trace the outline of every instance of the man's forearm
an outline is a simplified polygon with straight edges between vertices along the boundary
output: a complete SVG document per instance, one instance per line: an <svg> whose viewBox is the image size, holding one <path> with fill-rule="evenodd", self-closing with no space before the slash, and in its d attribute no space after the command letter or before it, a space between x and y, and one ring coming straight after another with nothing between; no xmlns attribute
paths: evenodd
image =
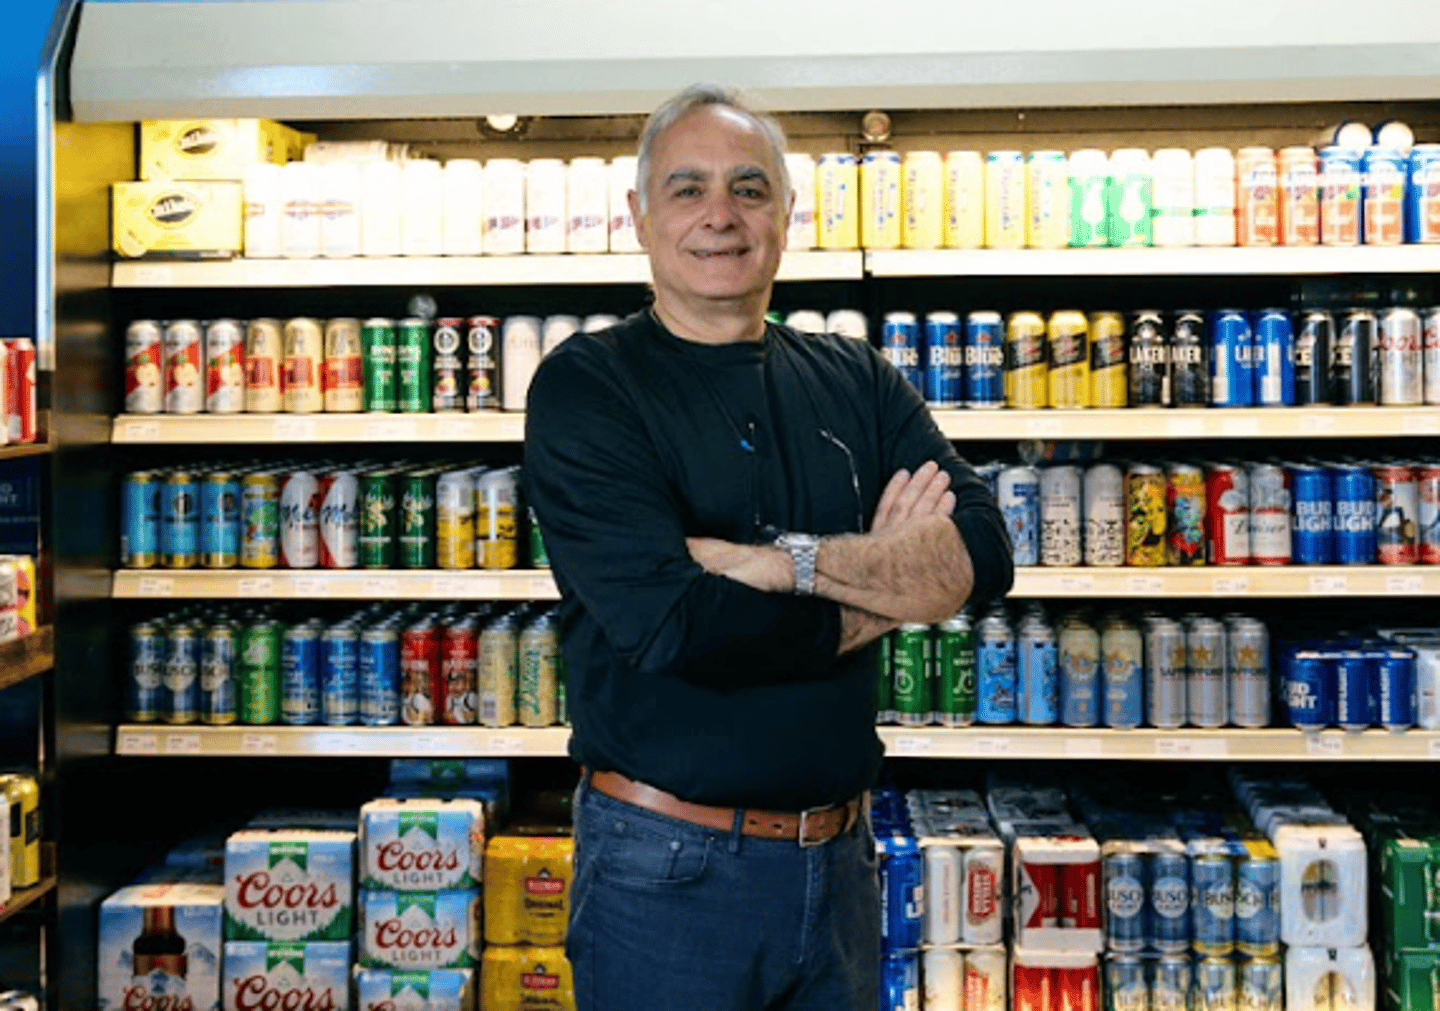
<svg viewBox="0 0 1440 1011"><path fill-rule="evenodd" d="M847 606L896 622L936 622L954 613L968 599L975 581L969 555L953 522L948 517L932 516L911 520L877 533L828 537L821 541L817 562L817 594Z"/></svg>
<svg viewBox="0 0 1440 1011"><path fill-rule="evenodd" d="M897 627L901 623L855 608L842 606L840 610L840 638L837 652L842 655L862 648Z"/></svg>

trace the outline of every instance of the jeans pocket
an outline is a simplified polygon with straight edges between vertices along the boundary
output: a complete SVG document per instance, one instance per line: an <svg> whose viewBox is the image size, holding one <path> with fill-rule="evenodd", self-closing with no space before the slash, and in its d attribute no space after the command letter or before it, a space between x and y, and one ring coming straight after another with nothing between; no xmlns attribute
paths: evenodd
<svg viewBox="0 0 1440 1011"><path fill-rule="evenodd" d="M679 831L671 833L630 822L616 822L604 835L594 855L594 872L597 879L626 888L654 891L664 891L701 881L708 867L712 837L704 834Z"/></svg>

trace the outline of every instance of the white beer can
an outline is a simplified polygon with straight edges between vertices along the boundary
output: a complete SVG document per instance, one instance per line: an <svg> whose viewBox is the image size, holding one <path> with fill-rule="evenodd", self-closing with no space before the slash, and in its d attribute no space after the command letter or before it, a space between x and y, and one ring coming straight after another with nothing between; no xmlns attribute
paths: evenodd
<svg viewBox="0 0 1440 1011"><path fill-rule="evenodd" d="M282 565L293 569L317 567L319 560L319 485L315 473L305 470L299 470L290 474L283 483L280 496L280 544Z"/></svg>
<svg viewBox="0 0 1440 1011"><path fill-rule="evenodd" d="M1007 957L1005 948L996 947L966 951L963 989L964 997L963 1011L1007 1011Z"/></svg>
<svg viewBox="0 0 1440 1011"><path fill-rule="evenodd" d="M1154 220L1153 225L1153 245L1163 247L1187 247L1195 244L1195 213L1194 168L1192 155L1187 149L1167 148L1156 151L1152 159Z"/></svg>
<svg viewBox="0 0 1440 1011"><path fill-rule="evenodd" d="M566 251L573 253L602 253L608 250L609 179L605 161L597 157L579 157L571 160L566 171Z"/></svg>
<svg viewBox="0 0 1440 1011"><path fill-rule="evenodd" d="M245 205L244 255L249 258L278 258L281 254L281 233L284 205L282 198L282 166L267 162L252 165L246 168L243 181L243 189Z"/></svg>
<svg viewBox="0 0 1440 1011"><path fill-rule="evenodd" d="M816 185L818 244L821 249L845 250L856 249L859 244L859 177L856 159L848 153L828 153L822 155L817 163Z"/></svg>
<svg viewBox="0 0 1440 1011"><path fill-rule="evenodd" d="M164 404L165 412L173 414L194 414L204 411L204 385L203 334L198 324L192 320L177 320L167 323L162 337Z"/></svg>
<svg viewBox="0 0 1440 1011"><path fill-rule="evenodd" d="M324 408L321 378L324 357L322 328L318 321L311 318L294 318L285 323L283 331L283 407L286 412L304 414L321 412Z"/></svg>
<svg viewBox="0 0 1440 1011"><path fill-rule="evenodd" d="M346 258L361 255L361 228L360 217L361 187L359 166L348 161L319 166L322 213L321 232L321 255L330 258Z"/></svg>
<svg viewBox="0 0 1440 1011"><path fill-rule="evenodd" d="M861 247L868 249L893 249L899 247L901 235L901 162L899 154L892 150L866 152L861 167Z"/></svg>
<svg viewBox="0 0 1440 1011"><path fill-rule="evenodd" d="M244 349L245 339L241 325L233 319L222 319L209 322L205 331L206 393L206 411L213 414L240 414L244 409L245 377Z"/></svg>
<svg viewBox="0 0 1440 1011"><path fill-rule="evenodd" d="M1194 162L1195 244L1202 246L1235 246L1237 238L1235 158L1228 148L1212 147L1196 151Z"/></svg>
<svg viewBox="0 0 1440 1011"><path fill-rule="evenodd" d="M868 340L868 320L864 313L851 309L838 309L830 312L825 321L825 332L863 341Z"/></svg>
<svg viewBox="0 0 1440 1011"><path fill-rule="evenodd" d="M135 320L128 326L126 334L126 390L125 409L128 414L157 414L163 410L162 377L163 352L161 347L162 333L160 325L155 320Z"/></svg>
<svg viewBox="0 0 1440 1011"><path fill-rule="evenodd" d="M809 250L816 247L818 238L816 212L816 166L814 158L803 152L790 152L785 155L785 163L794 197L788 223L786 249Z"/></svg>
<svg viewBox="0 0 1440 1011"><path fill-rule="evenodd" d="M519 159L490 159L484 167L482 204L485 212L483 242L483 252L487 255L511 255L525 252L526 204L526 167Z"/></svg>
<svg viewBox="0 0 1440 1011"><path fill-rule="evenodd" d="M400 232L400 165L392 161L368 161L361 164L361 202L360 209L361 253L367 257L393 257L401 254Z"/></svg>
<svg viewBox="0 0 1440 1011"><path fill-rule="evenodd" d="M442 254L442 216L443 171L439 162L421 159L405 161L401 167L401 251L404 256L437 256Z"/></svg>
<svg viewBox="0 0 1440 1011"><path fill-rule="evenodd" d="M479 256L482 250L483 216L483 173L481 163L473 159L451 159L444 164L443 176L442 251L446 256Z"/></svg>
<svg viewBox="0 0 1440 1011"><path fill-rule="evenodd" d="M934 249L940 246L943 235L943 222L944 166L939 153L935 151L911 151L906 154L902 168L902 227L901 244L904 248L919 249Z"/></svg>
<svg viewBox="0 0 1440 1011"><path fill-rule="evenodd" d="M926 1011L965 1011L963 1002L965 958L964 952L953 949L933 949L922 952L922 975L924 991L922 1006Z"/></svg>
<svg viewBox="0 0 1440 1011"><path fill-rule="evenodd" d="M565 252L567 215L566 208L566 165L561 159L543 158L530 160L525 167L525 252L530 253L551 254Z"/></svg>
<svg viewBox="0 0 1440 1011"><path fill-rule="evenodd" d="M545 318L542 325L541 338L541 354L543 358L581 329L581 320L575 315L556 314Z"/></svg>
<svg viewBox="0 0 1440 1011"><path fill-rule="evenodd" d="M282 403L284 353L280 326L277 320L266 318L250 320L246 328L245 361L246 365L245 410L251 413L275 413L281 411Z"/></svg>
<svg viewBox="0 0 1440 1011"><path fill-rule="evenodd" d="M965 848L961 891L963 920L961 938L966 944L1000 944L1003 939L1003 917L1004 853L998 841L993 845L978 845Z"/></svg>
<svg viewBox="0 0 1440 1011"><path fill-rule="evenodd" d="M987 153L985 161L985 247L996 249L1019 249L1025 245L1026 201L1026 173L1023 156L1020 151L992 151Z"/></svg>
<svg viewBox="0 0 1440 1011"><path fill-rule="evenodd" d="M925 870L925 942L934 945L945 945L957 943L961 940L962 923L961 894L963 861L958 846L937 843L923 847Z"/></svg>
<svg viewBox="0 0 1440 1011"><path fill-rule="evenodd" d="M824 334L826 321L822 314L813 310L803 309L791 312L785 319L786 326L800 333L817 334Z"/></svg>
<svg viewBox="0 0 1440 1011"><path fill-rule="evenodd" d="M283 167L281 178L281 195L284 211L281 227L281 255L287 258L312 258L320 255L321 243L320 171L316 165L303 162L290 162Z"/></svg>
<svg viewBox="0 0 1440 1011"><path fill-rule="evenodd" d="M501 380L502 410L521 411L525 410L528 388L542 356L541 320L534 316L510 316L502 323Z"/></svg>
<svg viewBox="0 0 1440 1011"><path fill-rule="evenodd" d="M634 156L618 156L611 161L607 169L608 181L609 229L608 248L613 253L631 253L641 251L633 217L627 196L637 183L638 159Z"/></svg>
<svg viewBox="0 0 1440 1011"><path fill-rule="evenodd" d="M1031 248L1056 249L1067 247L1070 238L1069 221L1069 170L1065 154L1060 151L1034 151L1029 154L1026 165L1026 245Z"/></svg>
<svg viewBox="0 0 1440 1011"><path fill-rule="evenodd" d="M977 249L983 245L985 209L984 161L979 151L950 151L945 159L943 198L943 243L946 248Z"/></svg>

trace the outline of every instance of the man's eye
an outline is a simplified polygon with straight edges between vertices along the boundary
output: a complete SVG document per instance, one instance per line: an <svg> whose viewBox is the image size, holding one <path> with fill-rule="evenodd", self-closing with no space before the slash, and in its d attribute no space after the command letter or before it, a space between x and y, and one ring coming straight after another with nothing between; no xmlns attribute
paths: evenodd
<svg viewBox="0 0 1440 1011"><path fill-rule="evenodd" d="M736 195L742 199L753 200L762 200L766 198L768 194L765 190L755 187L740 187L735 190Z"/></svg>
<svg viewBox="0 0 1440 1011"><path fill-rule="evenodd" d="M700 188L695 185L688 185L679 188L674 192L674 196L678 198L688 198L700 195Z"/></svg>

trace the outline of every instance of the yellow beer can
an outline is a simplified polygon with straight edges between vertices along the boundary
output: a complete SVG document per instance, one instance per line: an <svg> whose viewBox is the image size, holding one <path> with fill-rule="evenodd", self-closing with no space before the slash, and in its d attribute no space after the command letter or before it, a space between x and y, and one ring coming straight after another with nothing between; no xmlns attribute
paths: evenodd
<svg viewBox="0 0 1440 1011"><path fill-rule="evenodd" d="M1044 249L1057 249L1067 247L1069 240L1069 176L1065 153L1058 151L1036 151L1029 154L1026 177L1026 245L1031 248Z"/></svg>
<svg viewBox="0 0 1440 1011"><path fill-rule="evenodd" d="M1118 311L1097 311L1089 314L1090 387L1090 405L1099 408L1122 408L1128 405L1128 377L1124 319Z"/></svg>
<svg viewBox="0 0 1440 1011"><path fill-rule="evenodd" d="M493 837L487 845L484 862L484 932L486 945L559 945L564 943L568 918L573 849L573 839L567 837L510 835Z"/></svg>
<svg viewBox="0 0 1440 1011"><path fill-rule="evenodd" d="M483 953L480 970L480 1007L487 1011L575 1011L572 969L565 956L563 946L543 947L486 947Z"/></svg>
<svg viewBox="0 0 1440 1011"><path fill-rule="evenodd" d="M934 249L941 245L943 234L942 219L943 215L944 167L938 151L913 151L906 154L903 162L901 191L902 207L902 247L914 249Z"/></svg>
<svg viewBox="0 0 1440 1011"><path fill-rule="evenodd" d="M856 159L848 153L826 153L818 160L816 177L817 191L818 244L821 249L846 250L859 248L859 224L858 175Z"/></svg>
<svg viewBox="0 0 1440 1011"><path fill-rule="evenodd" d="M984 245L984 219L985 199L984 162L979 151L950 151L945 159L943 190L943 243L946 248L977 249Z"/></svg>
<svg viewBox="0 0 1440 1011"><path fill-rule="evenodd" d="M436 567L442 569L470 569L476 566L476 533L475 524L476 474L470 470L446 471L438 476L436 483Z"/></svg>
<svg viewBox="0 0 1440 1011"><path fill-rule="evenodd" d="M1019 249L1025 245L1026 190L1024 156L1018 151L993 151L987 153L985 168L985 244L987 248L1004 249Z"/></svg>
<svg viewBox="0 0 1440 1011"><path fill-rule="evenodd" d="M898 153L888 150L866 152L861 165L861 246L866 249L895 249L901 245L901 160Z"/></svg>
<svg viewBox="0 0 1440 1011"><path fill-rule="evenodd" d="M1039 313L1028 311L1010 313L1006 320L1004 349L1006 402L1012 408L1033 409L1048 407L1048 388L1046 350L1046 323Z"/></svg>
<svg viewBox="0 0 1440 1011"><path fill-rule="evenodd" d="M1127 565L1139 567L1154 567L1167 565L1167 477L1159 467L1147 464L1132 464L1127 473Z"/></svg>
<svg viewBox="0 0 1440 1011"><path fill-rule="evenodd" d="M30 888L38 884L41 877L41 834L38 784L32 775L18 773L0 774L0 791L4 792L9 802L10 816L8 830L10 834L10 876L12 889Z"/></svg>
<svg viewBox="0 0 1440 1011"><path fill-rule="evenodd" d="M1083 312L1072 310L1062 310L1051 314L1047 328L1049 403L1054 408L1082 408L1090 406L1089 352L1088 345L1088 322Z"/></svg>

